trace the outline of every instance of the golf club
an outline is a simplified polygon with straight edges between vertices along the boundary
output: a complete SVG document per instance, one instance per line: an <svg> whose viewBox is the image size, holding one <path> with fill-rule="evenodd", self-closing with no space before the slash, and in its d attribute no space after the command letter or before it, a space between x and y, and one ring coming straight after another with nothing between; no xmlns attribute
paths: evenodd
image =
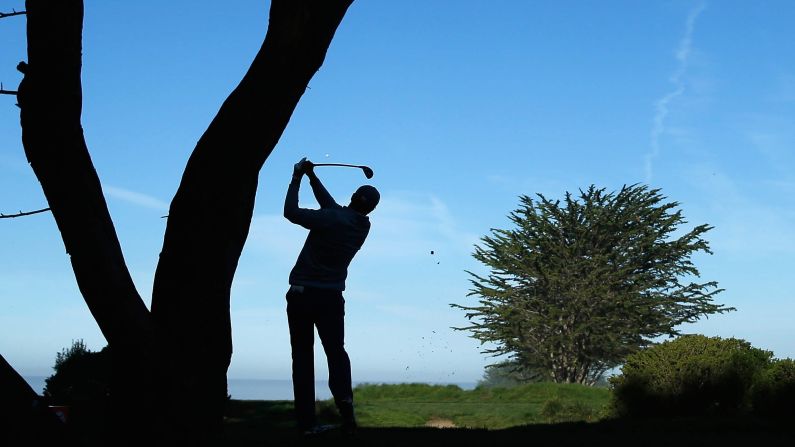
<svg viewBox="0 0 795 447"><path fill-rule="evenodd" d="M314 167L323 166L337 166L357 168L363 169L362 170L367 179L371 179L374 175L373 171L370 167L362 165L343 164L339 163L318 163L313 165Z"/></svg>

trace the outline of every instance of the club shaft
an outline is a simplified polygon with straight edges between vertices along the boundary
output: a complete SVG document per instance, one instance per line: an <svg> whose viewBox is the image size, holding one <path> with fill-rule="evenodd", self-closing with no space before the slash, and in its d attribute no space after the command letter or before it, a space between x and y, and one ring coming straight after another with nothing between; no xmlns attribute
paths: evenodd
<svg viewBox="0 0 795 447"><path fill-rule="evenodd" d="M336 163L316 163L312 165L315 166L339 166L348 167L359 168L363 168L363 166L359 165L346 164Z"/></svg>
<svg viewBox="0 0 795 447"><path fill-rule="evenodd" d="M322 163L318 164L314 164L313 166L333 166L348 167L362 169L363 173L364 173L365 177L369 179L373 177L373 171L370 167L362 165L357 165L337 163Z"/></svg>

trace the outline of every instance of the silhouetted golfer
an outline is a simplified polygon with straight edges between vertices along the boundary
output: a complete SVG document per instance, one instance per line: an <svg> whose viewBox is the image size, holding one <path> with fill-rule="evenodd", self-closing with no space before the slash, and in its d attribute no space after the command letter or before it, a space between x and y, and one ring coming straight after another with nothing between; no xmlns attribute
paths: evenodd
<svg viewBox="0 0 795 447"><path fill-rule="evenodd" d="M292 180L287 191L283 215L291 222L311 230L289 276L290 289L287 294L287 310L292 352L292 372L295 410L299 429L310 435L316 429L313 350L315 326L321 340L328 362L330 389L343 420L343 429L351 434L357 427L354 413L350 361L344 346L344 299L342 294L349 264L367 237L370 227L368 215L378 204L381 194L371 185L361 186L352 196L349 206L338 205L315 174L312 163L304 158L294 165ZM299 208L298 203L299 188L304 174L308 176L315 197L320 206L319 210Z"/></svg>

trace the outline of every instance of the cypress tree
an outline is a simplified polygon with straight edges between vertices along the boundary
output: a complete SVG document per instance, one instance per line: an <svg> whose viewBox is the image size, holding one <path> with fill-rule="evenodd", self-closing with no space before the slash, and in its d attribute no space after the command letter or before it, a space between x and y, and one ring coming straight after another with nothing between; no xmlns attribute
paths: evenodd
<svg viewBox="0 0 795 447"><path fill-rule="evenodd" d="M593 385L610 369L620 364L629 355L650 344L654 338L664 335L677 336L680 325L694 322L704 316L735 310L713 302L714 296L722 291L715 281L699 282L699 272L690 258L697 252L713 253L703 235L713 228L703 223L683 233L681 227L687 223L677 202L669 202L658 190L635 184L610 193L593 185L575 196L567 191L563 200L551 200L538 193L536 197L520 196L520 207L508 215L515 229L493 229L475 248L473 257L489 268L485 277L468 271L472 287L468 296L478 297L478 306L450 305L465 311L470 325L454 329L469 331L473 337L492 346L482 352L497 356L506 356L522 376L540 380Z"/></svg>

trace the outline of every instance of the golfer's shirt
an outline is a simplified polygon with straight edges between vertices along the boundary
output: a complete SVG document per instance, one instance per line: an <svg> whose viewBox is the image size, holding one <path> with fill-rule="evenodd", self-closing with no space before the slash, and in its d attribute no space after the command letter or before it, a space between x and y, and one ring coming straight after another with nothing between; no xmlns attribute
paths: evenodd
<svg viewBox="0 0 795 447"><path fill-rule="evenodd" d="M284 216L293 223L300 225L310 230L308 236L289 277L289 284L294 285L332 289L341 291L345 289L345 283L350 263L363 244L369 232L370 222L368 217L352 209L337 204L317 179L310 179L313 191L321 206L319 210L298 208L298 193L301 180L290 182L285 202Z"/></svg>

